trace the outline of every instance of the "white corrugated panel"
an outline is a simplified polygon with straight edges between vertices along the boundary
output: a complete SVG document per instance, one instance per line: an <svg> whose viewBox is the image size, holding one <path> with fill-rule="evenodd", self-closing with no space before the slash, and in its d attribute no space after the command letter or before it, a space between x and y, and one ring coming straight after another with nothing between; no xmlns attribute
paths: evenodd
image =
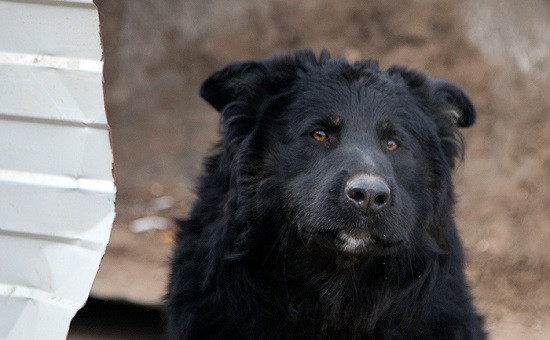
<svg viewBox="0 0 550 340"><path fill-rule="evenodd" d="M7 1L0 0L0 339L66 339L71 319L86 300L109 238L114 215L115 188L112 173L112 155L109 132L104 107L102 84L102 53L97 10L91 0L65 0Z"/></svg>

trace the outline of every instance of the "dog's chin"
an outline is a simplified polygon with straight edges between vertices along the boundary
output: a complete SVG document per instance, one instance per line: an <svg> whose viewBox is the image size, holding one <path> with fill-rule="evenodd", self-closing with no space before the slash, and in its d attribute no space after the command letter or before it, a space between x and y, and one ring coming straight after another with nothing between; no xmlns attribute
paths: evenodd
<svg viewBox="0 0 550 340"><path fill-rule="evenodd" d="M357 229L344 229L342 230L338 230L335 234L334 244L339 250L350 253L354 254L358 254L367 253L373 248L374 244L373 238L371 234L365 230Z"/></svg>
<svg viewBox="0 0 550 340"><path fill-rule="evenodd" d="M360 229L343 229L337 231L334 243L337 248L343 252L354 254L364 254L376 256L383 256L390 255L396 251L403 242L400 240L387 240L369 232L368 230Z"/></svg>
<svg viewBox="0 0 550 340"><path fill-rule="evenodd" d="M386 240L374 234L363 228L341 228L343 229L319 230L315 231L309 230L302 230L303 237L311 241L315 241L320 244L334 248L344 253L351 254L363 254L375 256L383 256L390 255L396 251L404 243L400 240Z"/></svg>

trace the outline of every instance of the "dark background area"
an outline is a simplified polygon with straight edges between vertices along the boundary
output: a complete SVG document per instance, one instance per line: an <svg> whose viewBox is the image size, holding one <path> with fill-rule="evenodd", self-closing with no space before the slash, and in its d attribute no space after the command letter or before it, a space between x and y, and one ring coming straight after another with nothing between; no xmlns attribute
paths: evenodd
<svg viewBox="0 0 550 340"><path fill-rule="evenodd" d="M214 71L232 61L264 57L271 54L309 47L318 52L323 48L352 60L375 57L383 67L400 64L425 70L435 77L451 80L462 87L471 97L478 110L478 123L464 132L467 149L465 160L456 171L455 181L459 198L456 215L467 256L467 275L475 296L477 308L487 317L487 328L495 339L547 339L550 333L550 143L550 2L546 0L519 1L475 0L456 1L406 0L402 1L308 0L256 0L115 1L96 0L100 18L104 48L105 99L108 119L111 126L117 185L117 214L109 246L92 291L93 297L73 322L69 338L76 339L162 337L162 298L165 292L174 228L171 217L185 217L194 199L194 182L201 169L202 160L218 135L218 115L197 94L201 82ZM150 230L136 232L138 225Z"/></svg>

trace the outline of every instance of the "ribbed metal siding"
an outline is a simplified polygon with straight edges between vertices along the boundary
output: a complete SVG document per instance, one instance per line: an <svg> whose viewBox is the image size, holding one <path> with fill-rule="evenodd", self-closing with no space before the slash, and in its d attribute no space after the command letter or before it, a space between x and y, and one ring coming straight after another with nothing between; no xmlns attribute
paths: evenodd
<svg viewBox="0 0 550 340"><path fill-rule="evenodd" d="M91 1L0 1L0 339L65 339L71 319L86 300L108 240L114 216L115 188L112 173L112 155L109 132L104 107L102 84L102 53L97 10Z"/></svg>

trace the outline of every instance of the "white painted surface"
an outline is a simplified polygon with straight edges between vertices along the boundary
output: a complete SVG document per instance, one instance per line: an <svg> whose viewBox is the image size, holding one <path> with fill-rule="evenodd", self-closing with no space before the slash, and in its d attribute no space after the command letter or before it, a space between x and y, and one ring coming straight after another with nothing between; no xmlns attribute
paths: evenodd
<svg viewBox="0 0 550 340"><path fill-rule="evenodd" d="M66 339L71 319L86 300L109 238L114 215L115 188L112 173L112 153L105 111L102 84L102 52L100 40L98 13L91 0L0 1L0 339Z"/></svg>

